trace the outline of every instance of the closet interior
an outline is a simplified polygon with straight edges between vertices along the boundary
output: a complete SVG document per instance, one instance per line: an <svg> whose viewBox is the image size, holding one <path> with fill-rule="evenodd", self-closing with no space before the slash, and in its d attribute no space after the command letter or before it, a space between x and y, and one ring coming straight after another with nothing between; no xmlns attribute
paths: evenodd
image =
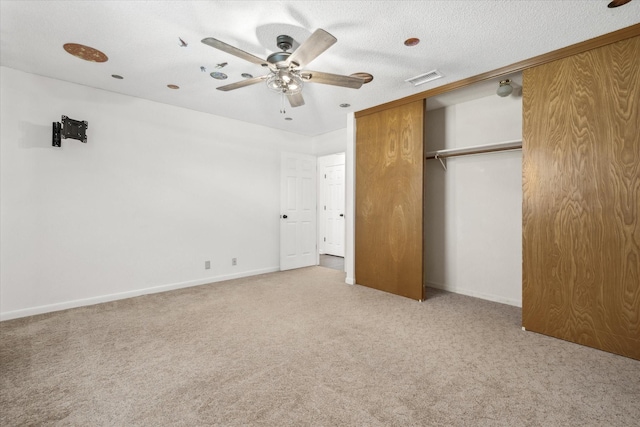
<svg viewBox="0 0 640 427"><path fill-rule="evenodd" d="M505 97L497 96L496 91L504 77L485 81L434 97L426 99L425 130L424 226L424 282L427 286L517 306L522 305L522 150L522 73L507 76L512 82L513 92Z"/></svg>

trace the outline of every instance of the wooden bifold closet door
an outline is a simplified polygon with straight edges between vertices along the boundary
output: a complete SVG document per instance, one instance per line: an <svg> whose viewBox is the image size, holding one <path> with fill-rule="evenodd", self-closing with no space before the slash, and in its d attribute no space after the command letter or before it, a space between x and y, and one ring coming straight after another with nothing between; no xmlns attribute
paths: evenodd
<svg viewBox="0 0 640 427"><path fill-rule="evenodd" d="M640 360L640 37L635 37L524 71L523 103L523 326L529 330L630 357Z"/></svg>
<svg viewBox="0 0 640 427"><path fill-rule="evenodd" d="M357 118L356 124L355 259L355 279L358 284L419 300L423 300L423 188L424 166L424 101L422 100Z"/></svg>

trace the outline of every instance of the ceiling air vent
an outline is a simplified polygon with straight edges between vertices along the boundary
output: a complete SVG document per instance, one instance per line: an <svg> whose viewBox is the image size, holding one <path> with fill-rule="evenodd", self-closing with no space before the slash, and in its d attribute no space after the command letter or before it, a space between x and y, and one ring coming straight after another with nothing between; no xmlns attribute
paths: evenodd
<svg viewBox="0 0 640 427"><path fill-rule="evenodd" d="M434 80L443 77L443 76L440 72L436 70L432 70L432 71L413 77L404 81L411 83L415 86L417 86Z"/></svg>

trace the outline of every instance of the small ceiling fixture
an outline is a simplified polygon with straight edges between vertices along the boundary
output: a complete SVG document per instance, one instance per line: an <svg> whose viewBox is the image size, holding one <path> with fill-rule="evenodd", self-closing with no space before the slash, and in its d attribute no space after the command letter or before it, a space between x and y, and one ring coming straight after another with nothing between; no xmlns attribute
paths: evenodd
<svg viewBox="0 0 640 427"><path fill-rule="evenodd" d="M506 79L501 81L500 80L499 86L496 92L497 95L501 97L506 97L510 95L513 91L513 86L511 85L511 81L510 79Z"/></svg>
<svg viewBox="0 0 640 427"><path fill-rule="evenodd" d="M253 78L253 75L249 73L243 73L240 75L244 78Z"/></svg>
<svg viewBox="0 0 640 427"><path fill-rule="evenodd" d="M632 0L614 0L610 2L607 7L610 8L615 8L626 4L630 2Z"/></svg>
<svg viewBox="0 0 640 427"><path fill-rule="evenodd" d="M64 50L70 54L84 60L91 62L98 62L100 63L108 61L108 57L102 52L94 48L80 44L72 43L67 43L63 45Z"/></svg>
<svg viewBox="0 0 640 427"><path fill-rule="evenodd" d="M222 80L227 79L228 76L226 74L219 72L212 72L211 71L210 76L215 79Z"/></svg>
<svg viewBox="0 0 640 427"><path fill-rule="evenodd" d="M418 38L408 38L408 39L404 41L404 45L410 47L412 47L417 45L420 43L420 39Z"/></svg>
<svg viewBox="0 0 640 427"><path fill-rule="evenodd" d="M347 108L351 106L351 105L347 103L343 103L339 105L342 108Z"/></svg>
<svg viewBox="0 0 640 427"><path fill-rule="evenodd" d="M179 86L174 84L168 84L167 86L168 88L176 90L179 89Z"/></svg>
<svg viewBox="0 0 640 427"><path fill-rule="evenodd" d="M115 79L123 79L123 76L115 74L112 74L111 77Z"/></svg>
<svg viewBox="0 0 640 427"><path fill-rule="evenodd" d="M285 120L287 121L291 121L294 119L290 117L285 117Z"/></svg>

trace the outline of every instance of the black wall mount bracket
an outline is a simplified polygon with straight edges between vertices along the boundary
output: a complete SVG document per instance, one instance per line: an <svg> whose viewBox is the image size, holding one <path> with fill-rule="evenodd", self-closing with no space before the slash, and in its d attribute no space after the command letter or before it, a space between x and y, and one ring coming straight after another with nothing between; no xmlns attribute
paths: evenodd
<svg viewBox="0 0 640 427"><path fill-rule="evenodd" d="M88 127L88 121L82 121L74 120L62 114L61 118L61 122L52 122L52 146L57 147L61 147L61 139L65 139L69 138L79 140L86 144L87 140L86 131Z"/></svg>

